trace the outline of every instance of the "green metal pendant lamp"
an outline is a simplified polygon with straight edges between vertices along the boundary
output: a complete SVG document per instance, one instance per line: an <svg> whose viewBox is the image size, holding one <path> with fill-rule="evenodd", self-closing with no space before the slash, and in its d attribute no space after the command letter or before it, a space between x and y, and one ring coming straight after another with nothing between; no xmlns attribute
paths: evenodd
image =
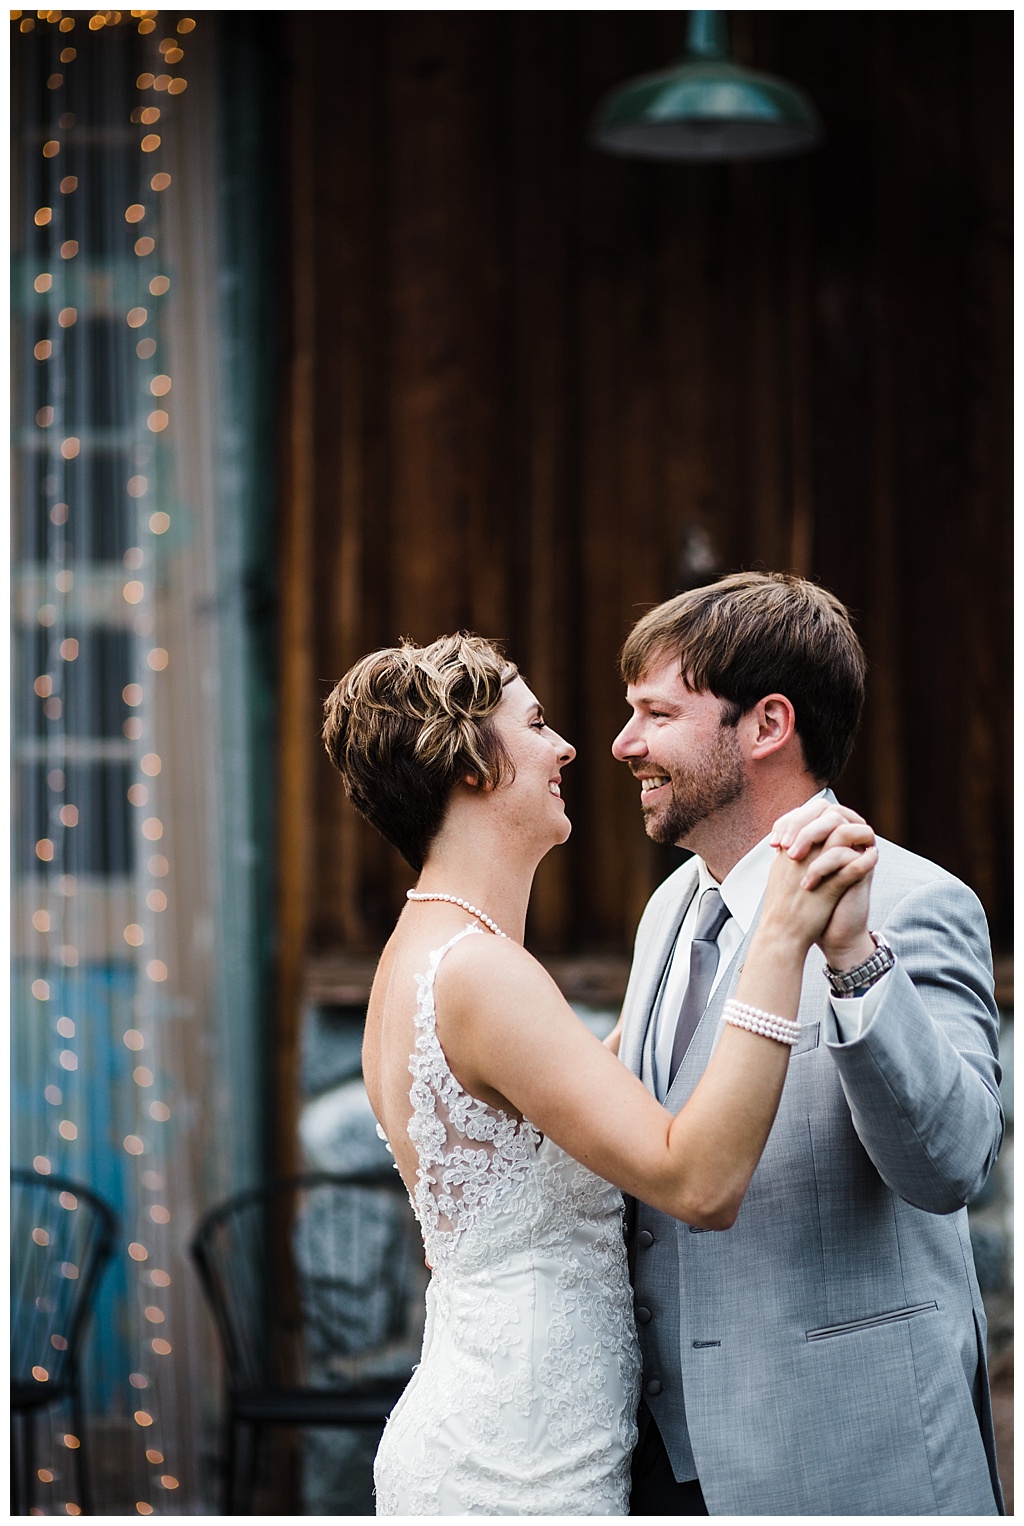
<svg viewBox="0 0 1024 1526"><path fill-rule="evenodd" d="M732 160L789 156L812 149L821 138L821 122L805 94L778 78L741 67L731 61L724 11L692 11L689 15L685 61L672 68L637 78L613 90L599 106L592 133L593 145L620 155L674 161Z"/></svg>

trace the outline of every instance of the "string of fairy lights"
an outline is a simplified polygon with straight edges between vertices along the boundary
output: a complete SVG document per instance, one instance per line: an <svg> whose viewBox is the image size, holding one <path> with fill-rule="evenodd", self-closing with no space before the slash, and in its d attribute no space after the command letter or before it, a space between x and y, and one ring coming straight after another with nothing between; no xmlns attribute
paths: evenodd
<svg viewBox="0 0 1024 1526"><path fill-rule="evenodd" d="M121 1035L132 1065L132 1116L121 1143L133 1179L128 1204L134 1225L125 1226L118 1252L124 1256L138 1314L127 1400L147 1461L136 1512L144 1516L169 1503L180 1482L165 1456L172 1429L160 1385L160 1365L172 1355L168 1311L171 1212L166 1201L166 1173L156 1168L162 1148L158 1135L173 1113L163 1096L155 1031L160 991L171 975L169 941L162 932L170 871L159 804L165 765L153 742L160 676L169 667L170 653L157 639L156 548L171 526L171 516L158 505L158 446L171 428L172 377L161 366L161 308L171 291L172 277L160 265L160 202L173 178L162 165L163 130L171 98L186 92L188 80L180 71L194 18L162 23L158 11L76 13L11 11L18 32L47 31L56 57L46 83L50 103L42 146L45 203L28 209L36 229L46 229L45 255L31 279L34 293L45 301L47 333L32 344L32 355L44 378L34 422L47 463L48 549L36 619L46 639L47 662L31 684L44 716L47 790L54 798L46 834L34 843L42 893L30 919L43 947L30 988L56 1035L45 1090L50 1144L32 1162L40 1175L66 1169L73 1176L83 1128L81 1059L81 988L71 977L81 962L76 876L66 872L68 836L85 828L85 798L69 798L74 779L65 690L70 667L83 659L79 636L86 569L68 567L65 535L76 514L74 483L67 467L90 449L88 435L66 432L66 388L62 374L68 334L88 314L89 284L75 269L97 255L66 234L70 223L87 237L89 220L69 217L75 199L99 191L64 170L79 122L64 106L79 50L75 34L135 27L154 60L135 80L137 100L123 129L138 139L138 197L121 210L134 239L134 299L122 316L135 342L134 396L144 400L136 418L127 420L133 469L123 488L133 507L135 531L116 582L108 576L102 585L122 607L108 619L134 634L135 671L119 696L130 713L121 726L133 762L127 794L137 844L134 907L121 933L122 951L109 957L134 963L135 977L131 1024ZM67 1469L53 1462L37 1469L38 1481L56 1491L68 1484ZM66 1432L62 1444L74 1451L81 1439ZM65 1513L80 1514L79 1502L64 1499ZM62 1206L75 1212L74 1195L63 1194ZM34 1373L44 1383L49 1374L40 1366Z"/></svg>

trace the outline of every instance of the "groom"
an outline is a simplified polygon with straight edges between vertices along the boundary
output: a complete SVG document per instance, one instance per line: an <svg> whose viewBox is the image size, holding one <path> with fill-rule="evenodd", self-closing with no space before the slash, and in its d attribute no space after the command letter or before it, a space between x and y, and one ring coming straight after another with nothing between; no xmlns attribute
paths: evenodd
<svg viewBox="0 0 1024 1526"><path fill-rule="evenodd" d="M700 1232L638 1202L629 1240L644 1377L631 1507L632 1514L1001 1514L985 1364L985 1322L963 1206L981 1189L1002 1143L996 1020L986 919L973 892L939 867L881 839L868 907L849 891L806 964L799 1020L802 1026L774 1129L734 1227L724 1232ZM694 1089L713 1050L723 1003L735 986L776 850L800 857L856 817L827 788L847 761L862 708L865 659L844 607L823 588L789 575L743 573L679 596L645 614L625 642L621 661L632 715L612 747L637 778L647 835L695 854L655 891L641 920L623 1013L619 1056L675 1113Z"/></svg>

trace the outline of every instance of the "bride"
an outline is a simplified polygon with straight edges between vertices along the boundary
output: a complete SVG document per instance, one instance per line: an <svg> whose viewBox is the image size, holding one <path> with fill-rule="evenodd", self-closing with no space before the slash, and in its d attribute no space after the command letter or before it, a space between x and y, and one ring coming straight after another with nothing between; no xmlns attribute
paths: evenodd
<svg viewBox="0 0 1024 1526"><path fill-rule="evenodd" d="M355 806L402 853L419 877L380 960L368 1008L362 1060L371 1105L413 1202L432 1272L421 1362L387 1424L374 1465L378 1514L627 1514L640 1364L622 1235L622 1191L701 1229L726 1229L733 1223L770 1131L785 1078L805 957L844 891L872 871L876 850L827 849L820 884L803 887L808 864L778 854L737 992L738 1000L763 1010L767 1034L725 1025L707 1072L678 1116L672 1117L616 1058L573 1014L545 969L523 948L528 901L536 865L571 832L559 786L575 750L548 725L541 706L513 665L482 638L459 633L420 648L408 642L363 657L337 685L326 704L325 743Z"/></svg>

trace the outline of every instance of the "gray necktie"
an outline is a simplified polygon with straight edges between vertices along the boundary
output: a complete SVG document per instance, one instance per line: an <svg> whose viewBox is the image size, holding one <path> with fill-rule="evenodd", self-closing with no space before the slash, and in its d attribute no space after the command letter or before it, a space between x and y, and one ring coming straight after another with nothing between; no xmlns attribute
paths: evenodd
<svg viewBox="0 0 1024 1526"><path fill-rule="evenodd" d="M673 1082L682 1059L707 1006L720 955L717 938L731 914L717 889L709 888L702 895L691 949L689 976L677 1023L672 1051L669 1087Z"/></svg>

